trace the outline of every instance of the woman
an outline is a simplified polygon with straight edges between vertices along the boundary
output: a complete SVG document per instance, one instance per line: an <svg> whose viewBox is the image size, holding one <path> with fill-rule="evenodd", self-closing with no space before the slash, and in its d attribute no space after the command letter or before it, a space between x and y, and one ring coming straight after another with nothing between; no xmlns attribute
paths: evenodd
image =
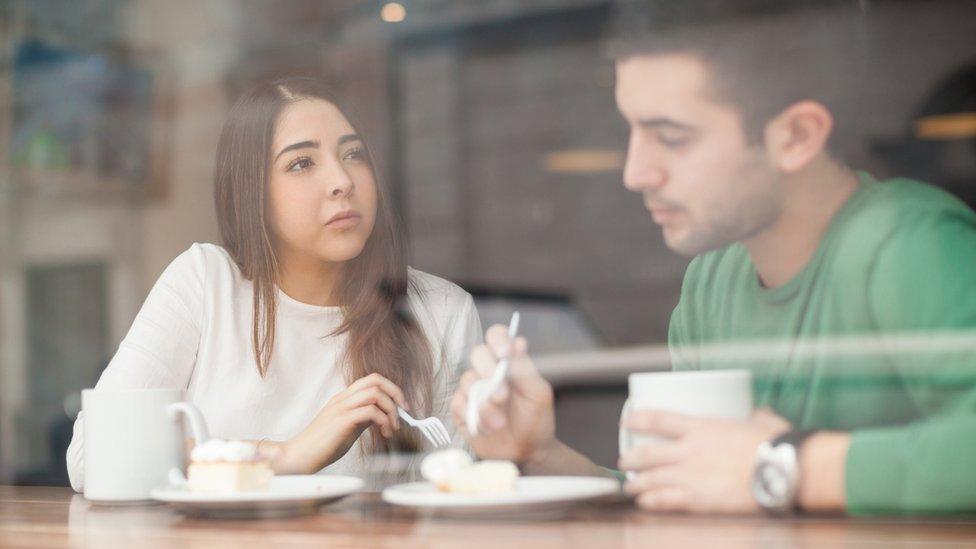
<svg viewBox="0 0 976 549"><path fill-rule="evenodd" d="M223 246L196 243L170 263L153 288L124 341L96 385L97 389L179 387L202 410L214 437L258 441L261 448L275 447L273 466L278 473L312 473L325 468L332 472L362 474L366 453L419 450L422 441L417 432L398 422L396 406L402 406L418 417L437 415L448 422L447 406L462 361L479 338L480 325L471 297L457 286L406 266L401 235L383 186L377 182L370 151L360 133L317 80L294 77L256 86L233 105L218 145L215 182L215 202ZM68 453L69 474L74 490L83 490L83 431L80 413Z"/></svg>

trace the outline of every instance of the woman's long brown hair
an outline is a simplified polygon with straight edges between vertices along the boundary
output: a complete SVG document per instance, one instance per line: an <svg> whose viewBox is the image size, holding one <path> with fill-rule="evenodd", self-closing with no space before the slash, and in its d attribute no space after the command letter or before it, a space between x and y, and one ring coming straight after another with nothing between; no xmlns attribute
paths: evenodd
<svg viewBox="0 0 976 549"><path fill-rule="evenodd" d="M252 347L260 376L269 370L275 341L278 267L266 216L267 193L273 136L279 114L286 104L304 99L324 99L340 109L363 140L377 186L377 208L375 226L361 254L346 264L336 290L344 320L335 331L322 337L348 336L342 366L347 384L372 373L379 373L399 386L414 409L426 416L431 412L433 387L433 355L428 341L408 305L409 281L404 247L398 221L389 203L388 194L376 172L373 153L356 123L334 98L324 83L313 78L288 78L259 84L243 94L230 110L218 144L214 187L216 209L222 242L246 278L253 283ZM420 441L412 429L402 429L388 442L375 427L370 429L372 442L367 448L372 451L416 451Z"/></svg>

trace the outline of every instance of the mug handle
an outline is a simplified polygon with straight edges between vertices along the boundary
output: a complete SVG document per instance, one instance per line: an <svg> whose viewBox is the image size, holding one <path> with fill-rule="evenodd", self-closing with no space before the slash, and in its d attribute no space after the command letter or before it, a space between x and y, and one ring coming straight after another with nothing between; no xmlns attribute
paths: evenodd
<svg viewBox="0 0 976 549"><path fill-rule="evenodd" d="M168 479L171 487L183 487L187 486L188 482L187 478L179 468L171 468L168 474Z"/></svg>
<svg viewBox="0 0 976 549"><path fill-rule="evenodd" d="M202 414L197 407L191 403L185 402L178 402L170 404L167 408L167 413L172 419L176 420L181 412L186 415L190 425L190 429L196 444L201 444L205 442L210 438L206 422Z"/></svg>

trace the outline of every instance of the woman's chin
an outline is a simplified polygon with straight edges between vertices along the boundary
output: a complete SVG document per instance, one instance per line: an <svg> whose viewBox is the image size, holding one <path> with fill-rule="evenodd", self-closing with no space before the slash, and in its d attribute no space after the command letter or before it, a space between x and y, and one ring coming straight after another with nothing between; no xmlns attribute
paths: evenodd
<svg viewBox="0 0 976 549"><path fill-rule="evenodd" d="M350 243L349 245L341 246L332 245L324 249L316 250L316 254L321 260L333 263L341 263L350 261L358 257L362 252L364 248L364 244L356 244Z"/></svg>

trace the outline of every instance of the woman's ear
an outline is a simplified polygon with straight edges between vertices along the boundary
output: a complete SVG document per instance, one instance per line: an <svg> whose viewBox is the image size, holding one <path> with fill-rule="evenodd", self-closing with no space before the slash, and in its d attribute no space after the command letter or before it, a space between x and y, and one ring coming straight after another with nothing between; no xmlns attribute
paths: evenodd
<svg viewBox="0 0 976 549"><path fill-rule="evenodd" d="M766 148L774 165L781 171L788 174L800 171L825 150L826 144L833 128L833 118L831 112L822 103L806 100L795 103L787 108L767 123L764 132Z"/></svg>

